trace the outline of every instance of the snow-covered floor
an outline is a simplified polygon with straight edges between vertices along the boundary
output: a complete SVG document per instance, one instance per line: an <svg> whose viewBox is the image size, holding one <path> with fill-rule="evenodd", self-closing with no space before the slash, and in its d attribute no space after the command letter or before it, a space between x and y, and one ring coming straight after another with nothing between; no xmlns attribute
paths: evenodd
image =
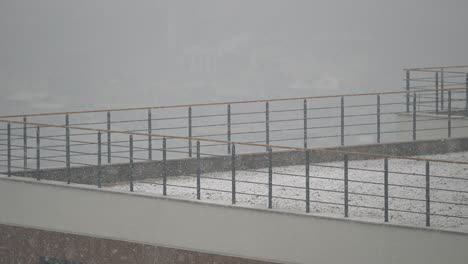
<svg viewBox="0 0 468 264"><path fill-rule="evenodd" d="M430 167L431 226L468 231L468 165L431 162ZM389 159L389 222L394 223L416 225L425 225L426 195L425 162L419 161ZM349 218L384 221L384 185L383 160L368 160L366 161L349 161ZM312 214L339 216L344 216L344 178L343 162L334 162L330 163L310 164L310 206ZM273 208L305 212L305 166L273 167ZM268 169L260 169L249 171L236 171L236 181L237 205L266 208L268 204ZM231 171L227 172L207 173L201 175L201 200L213 200L231 204ZM187 176L168 177L168 196L196 198L196 175ZM162 178L135 182L134 191L162 194ZM435 159L468 161L468 152L462 152L428 156L424 157ZM128 190L128 184L114 186L115 189ZM441 215L459 216L464 218L447 217Z"/></svg>

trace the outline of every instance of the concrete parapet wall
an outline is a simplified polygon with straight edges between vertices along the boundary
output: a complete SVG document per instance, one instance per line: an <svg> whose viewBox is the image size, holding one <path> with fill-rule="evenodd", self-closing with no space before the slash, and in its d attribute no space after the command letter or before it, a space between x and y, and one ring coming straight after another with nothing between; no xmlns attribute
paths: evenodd
<svg viewBox="0 0 468 264"><path fill-rule="evenodd" d="M39 181L17 177L7 178L0 175L0 224L17 226L132 242L213 254L234 256L242 258L284 263L334 263L363 264L370 263L393 264L438 264L442 263L465 264L468 257L468 233L359 221L343 218L321 217L303 213L289 213L276 210L260 209L170 198L154 195L114 191L106 188L100 189L91 186L47 181ZM0 233L0 250L5 250L8 240ZM40 243L48 243L47 237ZM5 245L1 246L4 237ZM216 263L231 263L220 261Z"/></svg>
<svg viewBox="0 0 468 264"><path fill-rule="evenodd" d="M375 154L382 154L404 156L412 156L438 154L453 152L468 151L468 138L454 138L450 139L415 141L393 143L350 146L346 146L332 149ZM119 164L105 165L101 166L102 184L110 184L129 180L130 170L129 162ZM147 161L134 163L133 178L137 180L161 177L162 173L162 161ZM255 169L267 167L268 156L266 152L259 153L239 154L236 158L236 169L240 170L245 169ZM185 159L173 159L167 161L168 176L192 175L196 173L197 162L195 158L189 158ZM275 151L273 154L273 162L274 166L284 166L301 165L305 163L304 152L300 151ZM71 176L71 182L86 184L97 184L98 167L93 166L86 167L73 167L70 172ZM202 172L207 173L221 171L227 171L231 169L231 156L219 156L215 157L203 157L201 162L202 166ZM314 163L338 161L343 160L343 154L328 152L319 152L315 151L311 153L311 162ZM54 168L52 169L44 169L40 171L42 179L61 181L66 181L66 168ZM351 160L373 159L374 158L366 156L350 155ZM26 174L27 177L36 177L36 172L32 171ZM22 176L23 172L16 172L15 175Z"/></svg>

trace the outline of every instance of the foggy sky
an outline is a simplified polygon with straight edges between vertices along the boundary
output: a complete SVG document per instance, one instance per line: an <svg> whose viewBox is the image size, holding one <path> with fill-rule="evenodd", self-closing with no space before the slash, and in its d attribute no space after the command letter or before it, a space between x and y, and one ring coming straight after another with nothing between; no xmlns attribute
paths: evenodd
<svg viewBox="0 0 468 264"><path fill-rule="evenodd" d="M365 0L356 1L306 0L239 0L233 1L211 0L164 1L84 0L0 0L0 109L3 114L20 112L72 110L119 106L134 106L291 96L300 96L359 91L396 90L403 86L403 68L410 67L468 64L468 1L402 0L389 1Z"/></svg>

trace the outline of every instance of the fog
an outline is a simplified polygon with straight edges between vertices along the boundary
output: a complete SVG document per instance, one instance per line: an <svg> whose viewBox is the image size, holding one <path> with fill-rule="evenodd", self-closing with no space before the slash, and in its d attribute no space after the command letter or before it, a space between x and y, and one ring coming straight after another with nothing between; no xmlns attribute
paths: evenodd
<svg viewBox="0 0 468 264"><path fill-rule="evenodd" d="M0 109L3 114L101 108L123 106L163 105L182 103L343 93L344 92L396 90L403 86L403 68L442 65L464 65L468 63L468 37L466 33L468 1L403 0L389 1L362 0L358 1L281 1L265 0L233 1L206 0L188 1L161 1L85 0L75 1L53 0L0 0Z"/></svg>

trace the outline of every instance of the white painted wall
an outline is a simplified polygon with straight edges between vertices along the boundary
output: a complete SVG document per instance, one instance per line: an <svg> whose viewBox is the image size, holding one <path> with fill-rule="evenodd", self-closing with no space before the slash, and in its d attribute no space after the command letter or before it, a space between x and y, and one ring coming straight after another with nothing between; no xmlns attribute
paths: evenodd
<svg viewBox="0 0 468 264"><path fill-rule="evenodd" d="M253 209L145 195L124 193L104 189L99 191L92 187L51 182L0 176L0 223L9 224L123 240L216 253L291 263L410 263L414 264L467 263L468 257L468 234L354 221L342 219L318 217L302 214L292 214L261 209Z"/></svg>

